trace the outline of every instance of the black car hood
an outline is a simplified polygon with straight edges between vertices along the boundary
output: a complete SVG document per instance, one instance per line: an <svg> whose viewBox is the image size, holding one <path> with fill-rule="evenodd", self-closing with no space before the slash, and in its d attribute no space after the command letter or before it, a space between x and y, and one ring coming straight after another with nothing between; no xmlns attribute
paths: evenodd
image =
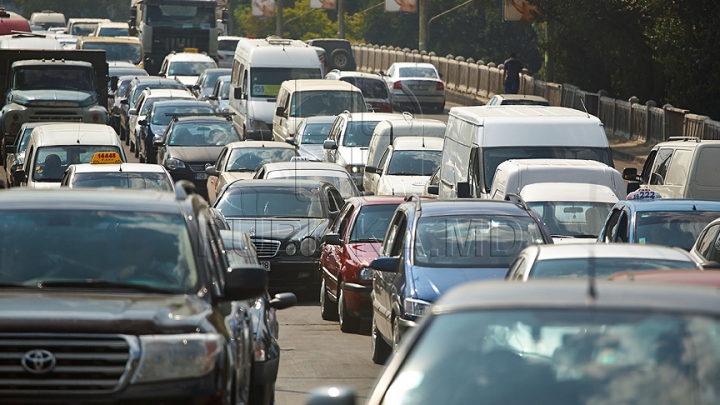
<svg viewBox="0 0 720 405"><path fill-rule="evenodd" d="M300 240L307 236L319 236L329 224L329 220L324 218L227 218L231 230L246 232L254 239Z"/></svg>
<svg viewBox="0 0 720 405"><path fill-rule="evenodd" d="M210 162L215 163L224 146L169 146L168 149L169 154L174 158L190 163L195 162L203 162L201 163Z"/></svg>
<svg viewBox="0 0 720 405"><path fill-rule="evenodd" d="M212 316L212 308L209 303L196 296L147 294L137 293L132 294L109 292L85 291L58 291L46 292L12 291L0 291L0 324L3 332L87 333L132 334L196 333L198 329L207 329L210 325L204 321Z"/></svg>

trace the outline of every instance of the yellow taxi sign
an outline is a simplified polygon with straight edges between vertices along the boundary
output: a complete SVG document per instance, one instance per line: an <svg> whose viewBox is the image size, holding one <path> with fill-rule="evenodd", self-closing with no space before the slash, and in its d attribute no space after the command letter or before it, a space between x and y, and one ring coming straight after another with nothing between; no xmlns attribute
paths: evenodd
<svg viewBox="0 0 720 405"><path fill-rule="evenodd" d="M119 164L123 163L121 158L118 152L96 152L93 156L90 162L92 164Z"/></svg>
<svg viewBox="0 0 720 405"><path fill-rule="evenodd" d="M189 48L184 48L184 52L189 53L199 53L199 48L191 47L187 47Z"/></svg>

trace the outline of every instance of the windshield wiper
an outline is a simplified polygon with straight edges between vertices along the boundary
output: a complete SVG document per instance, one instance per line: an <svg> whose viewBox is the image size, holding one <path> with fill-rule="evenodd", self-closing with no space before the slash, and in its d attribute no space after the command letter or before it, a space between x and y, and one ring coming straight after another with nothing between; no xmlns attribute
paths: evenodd
<svg viewBox="0 0 720 405"><path fill-rule="evenodd" d="M47 281L42 281L37 284L37 288L52 288L56 287L65 288L91 288L114 289L119 289L132 290L144 292L165 293L177 293L177 291L138 284L89 279L84 280L69 280Z"/></svg>
<svg viewBox="0 0 720 405"><path fill-rule="evenodd" d="M574 238L577 236L567 235L555 234L551 234L551 237L556 238Z"/></svg>
<svg viewBox="0 0 720 405"><path fill-rule="evenodd" d="M382 241L376 238L361 238L359 239L350 240L348 243L379 243Z"/></svg>

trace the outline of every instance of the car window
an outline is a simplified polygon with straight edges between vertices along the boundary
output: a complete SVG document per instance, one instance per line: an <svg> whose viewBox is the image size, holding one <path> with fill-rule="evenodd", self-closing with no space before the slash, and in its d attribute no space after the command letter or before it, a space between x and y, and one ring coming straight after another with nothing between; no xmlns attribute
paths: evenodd
<svg viewBox="0 0 720 405"><path fill-rule="evenodd" d="M596 257L591 260L584 258L538 260L533 267L531 274L531 278L576 278L588 277L592 270L597 277L605 278L615 273L631 270L633 271L675 269L696 269L695 263L689 258L685 260L675 260L646 257Z"/></svg>
<svg viewBox="0 0 720 405"><path fill-rule="evenodd" d="M613 237L617 229L618 224L620 216L623 210L615 208L612 212L607 222L607 225L604 230L604 242L608 243L613 242Z"/></svg>
<svg viewBox="0 0 720 405"><path fill-rule="evenodd" d="M231 151L227 162L226 171L231 172L255 172L264 165L269 163L290 162L297 154L296 149L286 148L259 147L257 148L236 148Z"/></svg>
<svg viewBox="0 0 720 405"><path fill-rule="evenodd" d="M325 140L328 139L328 135L330 131L332 123L305 123L301 129L298 134L300 138L301 144L318 144L322 145Z"/></svg>
<svg viewBox="0 0 720 405"><path fill-rule="evenodd" d="M439 166L442 156L440 151L435 151L423 150L419 151L403 150L395 150L391 156L386 175L413 176L430 176Z"/></svg>
<svg viewBox="0 0 720 405"><path fill-rule="evenodd" d="M392 217L396 209L398 204L383 204L381 205L364 205L358 214L352 229L349 242L382 242L384 238Z"/></svg>
<svg viewBox="0 0 720 405"><path fill-rule="evenodd" d="M345 201L339 192L333 188L329 188L328 193L330 209L332 211L339 211L345 205Z"/></svg>
<svg viewBox="0 0 720 405"><path fill-rule="evenodd" d="M320 218L325 217L320 194L318 190L297 188L289 189L275 189L268 187L248 188L229 188L222 196L215 206L219 210L227 217L287 217L300 218L315 217Z"/></svg>
<svg viewBox="0 0 720 405"><path fill-rule="evenodd" d="M702 187L718 187L720 184L720 180L716 170L717 164L720 160L720 148L714 147L707 147L700 149L699 156L697 160L696 168L693 174L697 186Z"/></svg>
<svg viewBox="0 0 720 405"><path fill-rule="evenodd" d="M399 77L414 78L428 78L437 79L438 77L437 73L434 68L430 67L425 67L418 66L414 67L403 67L399 68Z"/></svg>
<svg viewBox="0 0 720 405"><path fill-rule="evenodd" d="M523 256L519 256L511 265L508 271L511 280L522 280L526 265L527 259Z"/></svg>
<svg viewBox="0 0 720 405"><path fill-rule="evenodd" d="M337 233L339 234L342 239L345 239L347 230L350 224L350 221L355 208L351 203L344 211L341 219L340 220L339 225L337 229Z"/></svg>
<svg viewBox="0 0 720 405"><path fill-rule="evenodd" d="M685 250L690 250L694 244L701 231L711 222L715 219L720 216L720 212L716 211L689 211L665 211L643 212L636 215L635 236L636 240L640 243L654 244L679 247Z"/></svg>
<svg viewBox="0 0 720 405"><path fill-rule="evenodd" d="M367 107L361 93L356 91L325 91L319 90L317 91L303 91L293 93L289 113L290 117L304 117L326 115L337 115L344 111L355 112L367 112Z"/></svg>
<svg viewBox="0 0 720 405"><path fill-rule="evenodd" d="M651 172L649 185L661 185L665 184L665 178L674 150L675 149L669 149L660 149L657 154L654 165Z"/></svg>
<svg viewBox="0 0 720 405"><path fill-rule="evenodd" d="M718 240L718 233L720 230L720 224L709 227L708 229L700 238L697 243L697 253L701 256L706 260L710 260L710 258L714 253L718 251L717 244L720 243L720 240Z"/></svg>
<svg viewBox="0 0 720 405"><path fill-rule="evenodd" d="M673 157L669 170L665 179L665 184L681 187L685 185L688 180L690 168L692 161L693 152L689 150L676 150Z"/></svg>
<svg viewBox="0 0 720 405"><path fill-rule="evenodd" d="M171 146L223 146L236 141L240 141L240 137L232 123L191 123L174 125L170 134L167 144Z"/></svg>
<svg viewBox="0 0 720 405"><path fill-rule="evenodd" d="M76 173L73 179L72 186L76 188L90 188L109 187L125 189L144 189L160 191L173 191L173 184L165 173L152 173L148 172L144 173L135 173L124 171L118 172Z"/></svg>
<svg viewBox="0 0 720 405"><path fill-rule="evenodd" d="M33 180L40 182L60 182L67 167L71 164L89 163L94 155L99 152L115 152L122 155L119 147L112 145L63 145L38 148L35 158L32 176Z"/></svg>
<svg viewBox="0 0 720 405"><path fill-rule="evenodd" d="M205 106L201 105L194 106L186 105L176 105L178 106L158 107L153 110L152 119L151 123L154 125L168 125L171 121L173 117L173 114L209 114L214 112L212 106L208 105Z"/></svg>
<svg viewBox="0 0 720 405"><path fill-rule="evenodd" d="M613 238L613 242L623 242L625 243L630 242L628 232L629 234L629 216L627 211L623 211L618 222L616 233Z"/></svg>

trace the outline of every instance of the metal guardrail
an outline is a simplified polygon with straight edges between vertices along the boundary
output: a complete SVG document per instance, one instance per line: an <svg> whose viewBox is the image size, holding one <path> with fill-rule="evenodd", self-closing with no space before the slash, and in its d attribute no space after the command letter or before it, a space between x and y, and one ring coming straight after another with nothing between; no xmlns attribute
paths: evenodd
<svg viewBox="0 0 720 405"><path fill-rule="evenodd" d="M642 105L635 96L629 100L621 100L608 97L605 91L594 93L585 91L571 84L561 84L543 81L532 77L526 69L522 71L520 87L520 93L540 96L546 98L551 105L567 107L585 111L600 118L604 125L607 134L653 143L664 141L673 136L689 136L704 139L720 140L720 122L712 120L708 117L689 113L689 111L673 107L669 104L659 107L651 100ZM498 65L451 55L440 57L431 52L365 44L353 44L353 49L358 69L367 72L386 71L393 62L417 62L432 63L442 75L447 91L457 94L473 102L480 103L505 90L502 82L503 72L503 65Z"/></svg>

